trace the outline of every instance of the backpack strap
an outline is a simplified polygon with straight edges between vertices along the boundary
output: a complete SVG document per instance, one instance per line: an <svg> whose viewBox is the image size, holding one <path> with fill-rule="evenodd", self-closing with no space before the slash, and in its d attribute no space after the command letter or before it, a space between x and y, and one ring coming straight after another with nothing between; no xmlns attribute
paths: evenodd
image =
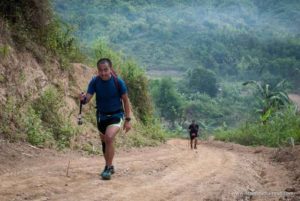
<svg viewBox="0 0 300 201"><path fill-rule="evenodd" d="M114 80L115 85L117 88L118 94L119 92L119 97L121 97L121 88L119 82L118 76L116 74L112 74L112 76Z"/></svg>

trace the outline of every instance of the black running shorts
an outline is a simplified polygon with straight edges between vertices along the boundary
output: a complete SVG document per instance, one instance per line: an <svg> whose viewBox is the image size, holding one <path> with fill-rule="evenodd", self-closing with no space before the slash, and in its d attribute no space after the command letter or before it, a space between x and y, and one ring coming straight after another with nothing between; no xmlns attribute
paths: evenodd
<svg viewBox="0 0 300 201"><path fill-rule="evenodd" d="M97 127L99 131L103 134L105 134L105 132L107 128L107 127L112 126L116 126L121 127L122 119L118 117L115 117L111 118L104 120L97 121Z"/></svg>
<svg viewBox="0 0 300 201"><path fill-rule="evenodd" d="M190 139L192 140L198 137L198 133L193 134L195 135L190 134Z"/></svg>

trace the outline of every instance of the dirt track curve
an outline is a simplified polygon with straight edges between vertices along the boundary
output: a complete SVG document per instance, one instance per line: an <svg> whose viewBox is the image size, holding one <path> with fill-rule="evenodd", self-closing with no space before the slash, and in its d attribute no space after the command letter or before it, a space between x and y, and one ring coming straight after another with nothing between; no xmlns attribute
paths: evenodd
<svg viewBox="0 0 300 201"><path fill-rule="evenodd" d="M300 109L300 95L296 94L289 94L289 98L298 106L298 109Z"/></svg>
<svg viewBox="0 0 300 201"><path fill-rule="evenodd" d="M197 150L190 150L186 140L176 139L158 147L123 150L118 152L115 159L116 173L110 181L103 181L98 176L104 165L102 157L98 156L89 156L78 153L59 153L47 150L41 151L31 147L21 149L17 146L8 145L2 146L0 158L1 162L0 169L0 201L7 201L32 200L39 201L103 201L107 200L112 201L149 201L171 200L186 201L203 200L207 201L226 200L289 200L290 194L284 190L291 185L287 170L277 163L273 163L269 158L270 150L265 148L250 148L237 145L227 145L223 143L213 142L201 143ZM70 159L69 173L67 178L66 171Z"/></svg>

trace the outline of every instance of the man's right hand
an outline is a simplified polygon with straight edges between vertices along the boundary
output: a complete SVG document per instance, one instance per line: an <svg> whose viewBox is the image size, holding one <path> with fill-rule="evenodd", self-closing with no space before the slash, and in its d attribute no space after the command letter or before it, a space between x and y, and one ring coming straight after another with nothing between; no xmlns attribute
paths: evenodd
<svg viewBox="0 0 300 201"><path fill-rule="evenodd" d="M79 95L80 102L81 101L82 101L86 98L86 94L83 92L82 91Z"/></svg>
<svg viewBox="0 0 300 201"><path fill-rule="evenodd" d="M82 92L79 96L80 101L83 105L86 104L92 99L93 95L90 95L92 94Z"/></svg>
<svg viewBox="0 0 300 201"><path fill-rule="evenodd" d="M84 105L87 103L88 103L87 97L87 93L86 95L83 91L79 96L80 102L83 106Z"/></svg>

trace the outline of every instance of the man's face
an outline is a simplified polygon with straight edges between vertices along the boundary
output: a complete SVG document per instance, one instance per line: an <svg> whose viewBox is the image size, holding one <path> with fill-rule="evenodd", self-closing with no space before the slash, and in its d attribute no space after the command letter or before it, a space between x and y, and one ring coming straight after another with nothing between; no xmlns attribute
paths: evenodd
<svg viewBox="0 0 300 201"><path fill-rule="evenodd" d="M102 63L104 64L99 64L98 67L98 74L102 80L109 80L111 76L111 70L108 64L106 63Z"/></svg>

